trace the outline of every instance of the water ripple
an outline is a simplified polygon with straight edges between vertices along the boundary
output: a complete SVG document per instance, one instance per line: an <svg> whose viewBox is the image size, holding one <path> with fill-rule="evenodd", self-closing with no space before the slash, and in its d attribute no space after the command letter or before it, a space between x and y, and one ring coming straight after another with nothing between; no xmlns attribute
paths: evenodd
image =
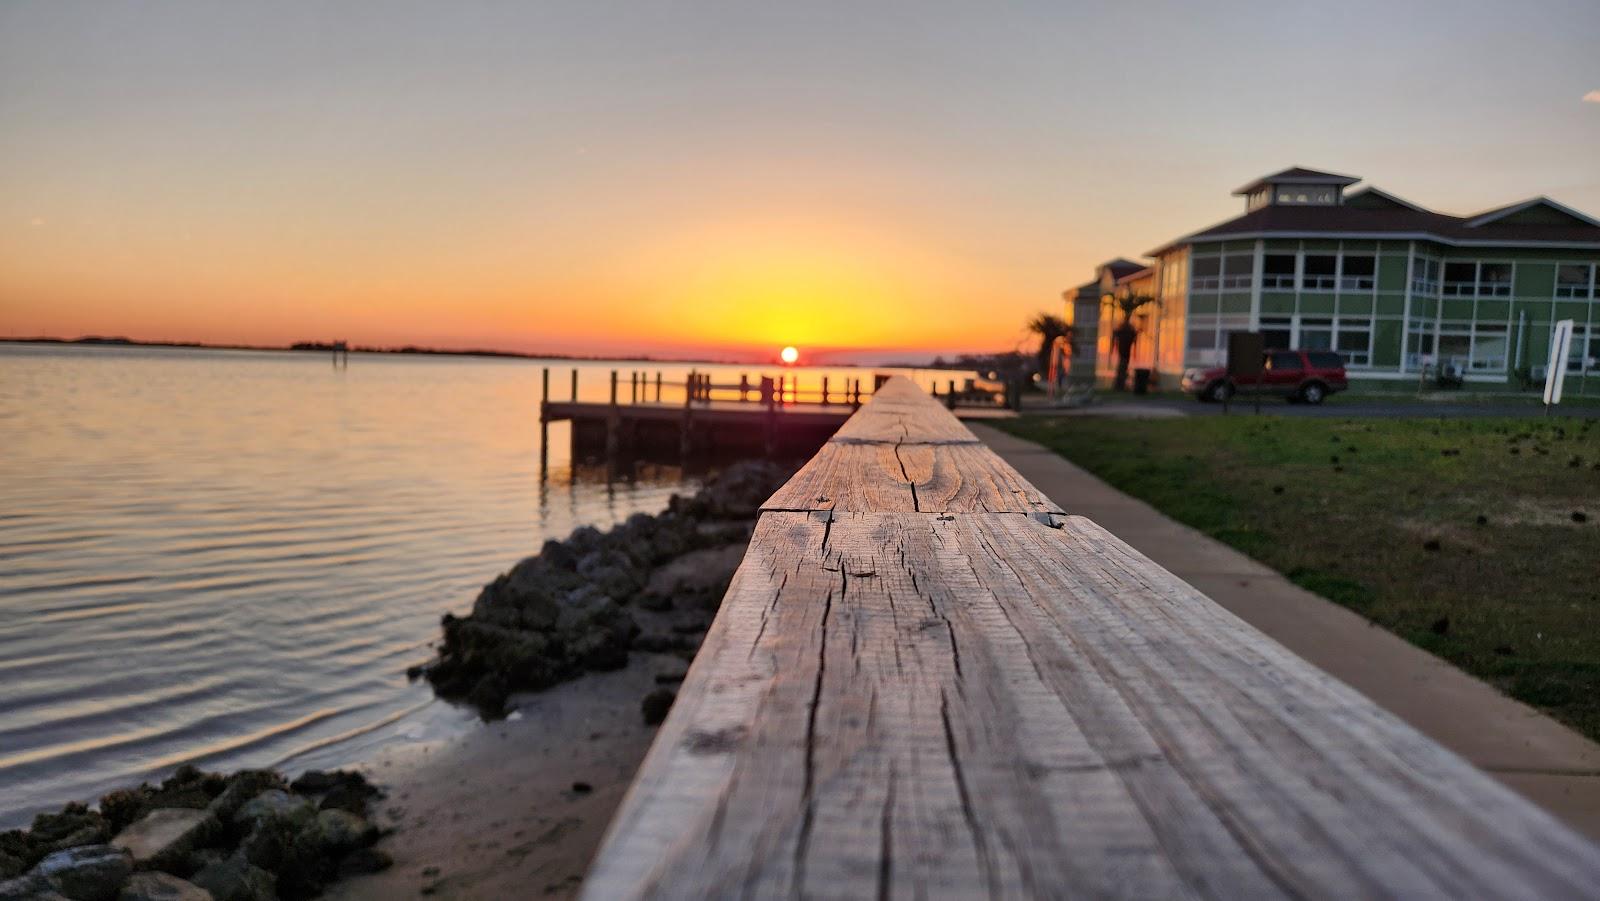
<svg viewBox="0 0 1600 901"><path fill-rule="evenodd" d="M480 584L578 522L611 522L635 511L662 508L676 483L640 484L564 486L539 506L537 423L526 411L536 397L538 367L493 361L362 358L338 374L299 355L162 351L115 352L0 346L0 418L7 419L7 452L0 460L0 801L0 829L21 822L34 810L94 794L189 760L217 766L264 765L371 733L426 705L430 692L405 680L402 670L426 656L441 613L469 606ZM558 472L568 470L564 447L551 449Z"/></svg>
<svg viewBox="0 0 1600 901"><path fill-rule="evenodd" d="M671 472L658 482L574 483L565 441L552 441L550 485L539 484L537 404L541 363L526 361L353 355L349 369L335 372L320 355L115 348L38 347L0 344L0 418L6 421L0 480L0 830L24 821L32 812L155 775L179 762L198 761L218 768L269 765L315 751L316 760L337 766L340 743L374 740L389 725L429 704L430 691L403 678L403 668L426 657L442 613L469 608L481 585L550 539L586 524L606 526L638 511L659 511L682 485ZM580 364L583 396L598 400L607 392L609 364Z"/></svg>

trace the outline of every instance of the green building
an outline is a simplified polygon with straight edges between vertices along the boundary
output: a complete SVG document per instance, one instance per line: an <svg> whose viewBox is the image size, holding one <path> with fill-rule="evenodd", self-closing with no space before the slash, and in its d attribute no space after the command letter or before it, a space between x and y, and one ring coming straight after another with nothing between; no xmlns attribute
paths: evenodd
<svg viewBox="0 0 1600 901"><path fill-rule="evenodd" d="M1344 356L1352 381L1406 383L1440 374L1458 375L1469 388L1523 388L1543 381L1554 321L1575 319L1566 391L1600 395L1600 221L1542 196L1464 217L1437 213L1372 187L1355 189L1357 178L1296 167L1256 180L1234 192L1247 198L1244 214L1151 250L1148 265L1118 259L1099 268L1094 281L1066 293L1068 319L1077 327L1077 347L1095 347L1094 372L1103 379L1115 368L1109 334L1121 321L1114 299L1132 292L1156 298L1132 322L1139 330L1131 366L1152 369L1162 387L1175 387L1185 368L1221 363L1231 331L1259 330L1269 346L1336 350Z"/></svg>

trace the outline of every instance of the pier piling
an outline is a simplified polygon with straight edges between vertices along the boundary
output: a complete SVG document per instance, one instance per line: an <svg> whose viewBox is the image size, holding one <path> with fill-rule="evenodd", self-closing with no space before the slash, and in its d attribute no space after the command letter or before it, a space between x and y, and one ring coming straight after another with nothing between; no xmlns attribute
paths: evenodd
<svg viewBox="0 0 1600 901"><path fill-rule="evenodd" d="M620 413L618 409L618 373L615 369L610 374L609 399L609 414L606 420L606 428L605 441L608 466L616 458L619 448Z"/></svg>
<svg viewBox="0 0 1600 901"><path fill-rule="evenodd" d="M540 425L540 466L541 482L545 477L548 469L549 423L550 368L542 368L540 411L539 419Z"/></svg>
<svg viewBox="0 0 1600 901"><path fill-rule="evenodd" d="M685 379L685 396L679 435L679 443L680 461L685 464L690 458L693 446L692 437L693 416L692 405L694 398L694 384L698 374L692 370Z"/></svg>
<svg viewBox="0 0 1600 901"><path fill-rule="evenodd" d="M760 399L765 408L765 415L763 421L763 440L765 452L769 458L774 455L776 447L776 415L777 411L775 391L776 386L773 379L769 377L762 377L760 385Z"/></svg>

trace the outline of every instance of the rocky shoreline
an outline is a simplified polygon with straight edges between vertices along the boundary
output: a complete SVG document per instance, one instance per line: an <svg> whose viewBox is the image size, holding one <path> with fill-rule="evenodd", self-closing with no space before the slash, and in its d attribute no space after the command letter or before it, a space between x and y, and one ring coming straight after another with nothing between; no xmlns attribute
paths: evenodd
<svg viewBox="0 0 1600 901"><path fill-rule="evenodd" d="M674 496L660 515L636 514L608 532L582 526L563 541L546 541L539 554L525 559L484 587L468 617L443 616L443 640L436 660L409 673L430 680L439 696L471 702L487 720L502 716L512 692L541 690L589 671L609 671L627 666L629 650L676 654L691 659L718 607L747 544L759 507L792 474L792 469L764 461L746 461L727 468L691 498ZM644 716L659 723L672 692L664 687L643 700Z"/></svg>
<svg viewBox="0 0 1600 901"><path fill-rule="evenodd" d="M637 514L605 533L588 526L542 548L484 587L467 617L445 616L438 657L408 675L427 678L441 697L471 703L486 720L502 717L512 692L540 691L585 674L627 668L632 651L659 661L664 653L691 660L743 555L760 505L784 482L793 469L760 460L732 465L691 497L674 496L660 515ZM255 901L313 898L339 878L382 871L393 861L375 845L386 832L374 825L368 806L382 794L359 773L311 771L292 781L274 770L246 770L224 775L184 766L162 783L109 792L94 809L78 802L35 818L31 828L0 833L0 899ZM647 726L661 722L670 707L681 671L656 673L655 687L640 699L640 713Z"/></svg>
<svg viewBox="0 0 1600 901"><path fill-rule="evenodd" d="M97 809L71 803L56 814L38 814L30 829L0 833L0 901L64 898L74 901L205 901L261 901L312 898L338 876L377 871L391 865L387 854L374 848L381 831L368 820L368 803L380 794L359 773L310 771L291 782L272 770L245 770L226 776L185 766L159 785L117 790L101 797Z"/></svg>

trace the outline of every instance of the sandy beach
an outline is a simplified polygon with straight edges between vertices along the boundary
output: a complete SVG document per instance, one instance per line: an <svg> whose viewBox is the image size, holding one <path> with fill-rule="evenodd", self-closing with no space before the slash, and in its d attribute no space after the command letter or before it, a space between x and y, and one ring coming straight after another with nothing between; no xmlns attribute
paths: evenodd
<svg viewBox="0 0 1600 901"><path fill-rule="evenodd" d="M388 794L377 805L379 825L396 830L377 845L393 857L394 865L383 872L351 878L332 885L325 896L332 899L371 899L426 896L442 898L571 897L579 892L582 876L657 729L645 725L640 710L641 698L656 688L657 674L682 674L687 664L673 655L635 654L628 668L614 672L590 674L540 693L515 695L511 716L441 742L390 749L361 769Z"/></svg>

